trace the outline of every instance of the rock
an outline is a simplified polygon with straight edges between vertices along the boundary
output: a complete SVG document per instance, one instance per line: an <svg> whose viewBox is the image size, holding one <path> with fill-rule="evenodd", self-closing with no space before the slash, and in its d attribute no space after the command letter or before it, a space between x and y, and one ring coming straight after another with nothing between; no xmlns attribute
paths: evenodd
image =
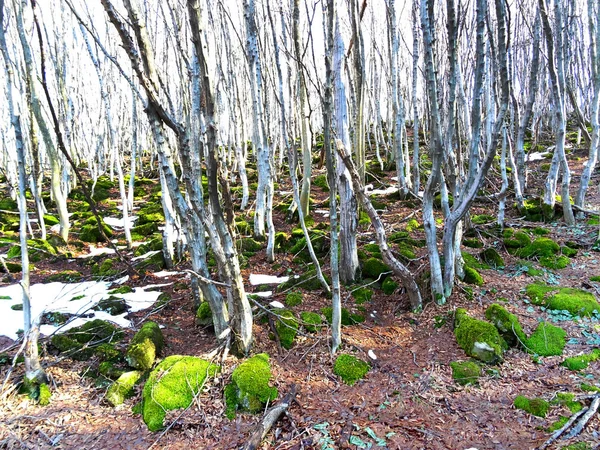
<svg viewBox="0 0 600 450"><path fill-rule="evenodd" d="M126 358L127 362L131 367L144 370L150 369L154 363L156 356L160 354L164 345L164 339L161 331L159 327L155 322L150 321L145 323L132 339L126 354Z"/></svg>
<svg viewBox="0 0 600 450"><path fill-rule="evenodd" d="M527 348L530 352L540 356L552 356L561 355L566 344L566 332L561 328L545 322L541 322L536 329L525 343Z"/></svg>
<svg viewBox="0 0 600 450"><path fill-rule="evenodd" d="M135 385L144 373L140 371L131 371L122 374L108 389L105 398L111 405L116 406L122 404L124 400L133 394L133 389Z"/></svg>
<svg viewBox="0 0 600 450"><path fill-rule="evenodd" d="M513 347L521 345L527 341L527 337L523 331L518 319L514 314L512 314L502 306L498 304L491 304L486 310L485 315L488 320L494 324L502 337L509 346Z"/></svg>
<svg viewBox="0 0 600 450"><path fill-rule="evenodd" d="M456 309L455 320L455 335L459 346L465 351L467 355L480 360L486 363L493 364L502 361L503 352L507 345L498 332L495 326L490 323L470 317L463 308Z"/></svg>

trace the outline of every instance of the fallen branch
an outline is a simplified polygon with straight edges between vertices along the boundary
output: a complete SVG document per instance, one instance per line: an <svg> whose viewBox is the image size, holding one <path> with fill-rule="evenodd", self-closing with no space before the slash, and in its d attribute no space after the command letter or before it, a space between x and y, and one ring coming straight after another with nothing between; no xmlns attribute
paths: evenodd
<svg viewBox="0 0 600 450"><path fill-rule="evenodd" d="M262 440L282 414L289 408L296 395L296 385L292 384L289 394L286 394L278 404L270 408L265 414L261 422L257 426L251 435L247 443L243 448L245 450L256 450L259 446Z"/></svg>

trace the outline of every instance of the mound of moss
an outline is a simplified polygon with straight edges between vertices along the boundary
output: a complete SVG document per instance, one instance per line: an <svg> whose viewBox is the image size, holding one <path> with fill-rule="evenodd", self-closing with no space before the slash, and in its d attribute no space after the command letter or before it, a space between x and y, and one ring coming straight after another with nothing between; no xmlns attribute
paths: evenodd
<svg viewBox="0 0 600 450"><path fill-rule="evenodd" d="M340 377L344 383L351 386L364 377L370 369L370 367L368 363L353 356L348 354L340 354L337 358L334 364L334 373Z"/></svg>
<svg viewBox="0 0 600 450"><path fill-rule="evenodd" d="M550 286L540 283L534 283L526 286L526 292L528 296L534 304L546 307L553 310L565 310L574 315L591 316L594 311L600 311L600 305L592 293L581 289L571 288L561 288L554 286Z"/></svg>
<svg viewBox="0 0 600 450"><path fill-rule="evenodd" d="M562 365L573 371L577 371L582 370L588 367L590 362L600 359L600 349L594 349L593 351L587 354L580 355L566 358L561 365Z"/></svg>
<svg viewBox="0 0 600 450"><path fill-rule="evenodd" d="M508 229L504 231L504 239L503 244L509 249L519 249L524 248L531 244L531 240L528 234L522 231L514 232L514 230L510 230L510 233Z"/></svg>
<svg viewBox="0 0 600 450"><path fill-rule="evenodd" d="M189 407L195 396L204 385L207 376L214 376L218 370L218 366L196 357L190 356L173 355L166 358L156 366L149 376L142 393L142 409L143 419L150 431L159 431L163 426L166 411Z"/></svg>
<svg viewBox="0 0 600 450"><path fill-rule="evenodd" d="M292 307L297 306L301 304L303 299L303 294L300 292L297 291L293 292L289 292L286 296L285 300L285 304L290 307Z"/></svg>
<svg viewBox="0 0 600 450"><path fill-rule="evenodd" d="M545 322L540 322L537 328L527 340L525 344L528 350L533 353L540 356L552 356L561 355L566 344L566 332L561 328Z"/></svg>
<svg viewBox="0 0 600 450"><path fill-rule="evenodd" d="M78 360L87 360L98 350L102 351L101 344L109 344L120 341L123 336L123 332L110 323L99 319L95 319L80 326L72 328L62 334L55 334L51 340L52 345L61 352L67 352L71 358Z"/></svg>
<svg viewBox="0 0 600 450"><path fill-rule="evenodd" d="M376 280L380 278L384 274L392 271L389 267L378 258L371 257L366 260L363 264L362 269L362 278L370 278Z"/></svg>
<svg viewBox="0 0 600 450"><path fill-rule="evenodd" d="M474 256L471 254L467 252L462 252L461 255L464 261L466 266L476 269L489 269L490 267L486 263L482 262Z"/></svg>
<svg viewBox="0 0 600 450"><path fill-rule="evenodd" d="M545 418L551 405L547 401L541 398L530 398L520 395L515 398L513 405L517 408L525 411L535 416Z"/></svg>
<svg viewBox="0 0 600 450"><path fill-rule="evenodd" d="M269 385L272 375L269 360L269 356L265 353L255 355L242 363L232 372L232 382L225 389L226 416L231 419L234 418L237 410L244 410L254 413L262 411L266 403L272 401L277 397L278 393L277 389Z"/></svg>
<svg viewBox="0 0 600 450"><path fill-rule="evenodd" d="M126 301L117 297L111 296L107 299L103 299L92 309L98 311L104 311L113 316L122 314L128 311L129 307Z"/></svg>
<svg viewBox="0 0 600 450"><path fill-rule="evenodd" d="M105 398L111 405L116 406L122 404L125 400L127 398L133 395L134 391L134 387L144 373L140 371L131 371L122 374L108 389Z"/></svg>
<svg viewBox="0 0 600 450"><path fill-rule="evenodd" d="M316 270L314 269L310 269L301 275L296 277L291 277L285 282L281 284L277 287L277 291L282 292L286 291L290 289L298 288L302 288L308 291L314 291L321 290L322 286L317 277ZM325 277L327 282L330 281Z"/></svg>
<svg viewBox="0 0 600 450"><path fill-rule="evenodd" d="M143 370L146 370L151 368L156 358L161 352L164 346L164 340L161 329L156 322L149 321L145 323L133 338L128 348L126 355L127 362L131 367Z"/></svg>
<svg viewBox="0 0 600 450"><path fill-rule="evenodd" d="M459 384L464 385L472 384L476 384L478 380L481 373L481 367L476 363L472 361L456 361L449 363L452 370L452 376L455 381Z"/></svg>
<svg viewBox="0 0 600 450"><path fill-rule="evenodd" d="M208 302L204 301L199 306L196 313L196 321L197 325L202 326L208 326L213 325L212 315L212 311Z"/></svg>
<svg viewBox="0 0 600 450"><path fill-rule="evenodd" d="M464 309L458 308L455 314L455 328L454 332L459 346L465 351L467 355L491 364L502 361L503 352L507 345L495 326L490 323L470 317Z"/></svg>
<svg viewBox="0 0 600 450"><path fill-rule="evenodd" d="M41 406L46 406L50 403L50 399L52 395L50 389L46 383L42 383L39 385L38 404Z"/></svg>
<svg viewBox="0 0 600 450"><path fill-rule="evenodd" d="M360 305L370 301L374 292L370 289L365 287L361 287L352 291L352 295L355 300L355 303Z"/></svg>
<svg viewBox="0 0 600 450"><path fill-rule="evenodd" d="M466 283L476 285L483 285L484 283L483 277L480 274L477 270L467 265L467 266L464 267L464 277L463 281Z"/></svg>
<svg viewBox="0 0 600 450"><path fill-rule="evenodd" d="M482 252L481 252L480 256L481 260L488 264L491 268L500 268L505 266L505 262L496 249L490 247Z"/></svg>
<svg viewBox="0 0 600 450"><path fill-rule="evenodd" d="M560 246L553 239L541 237L536 239L528 245L516 251L516 255L522 258L529 259L543 257L549 257L554 255L560 252Z"/></svg>
<svg viewBox="0 0 600 450"><path fill-rule="evenodd" d="M492 304L486 309L485 316L498 330L502 337L509 346L513 347L521 345L527 341L527 337L523 331L518 319L515 315L511 313L504 307L498 304Z"/></svg>
<svg viewBox="0 0 600 450"><path fill-rule="evenodd" d="M279 310L277 321L275 327L282 347L289 350L292 346L298 331L299 326L298 321L292 311L288 310Z"/></svg>
<svg viewBox="0 0 600 450"><path fill-rule="evenodd" d="M95 217L91 217L85 221L80 230L79 239L84 242L94 243L106 241L104 237L98 228L97 222ZM101 220L101 224L103 232L108 238L112 237L112 229Z"/></svg>
<svg viewBox="0 0 600 450"><path fill-rule="evenodd" d="M353 325L357 323L362 323L365 319L363 315L357 314L352 314L348 309L341 307L341 325ZM328 323L330 324L332 323L333 311L332 307L325 307L321 309L321 312L325 317Z"/></svg>
<svg viewBox="0 0 600 450"><path fill-rule="evenodd" d="M305 330L309 332L317 332L320 327L322 323L322 319L320 315L314 312L305 311L300 313L300 319Z"/></svg>
<svg viewBox="0 0 600 450"><path fill-rule="evenodd" d="M391 295L395 292L399 285L398 283L394 281L391 277L387 277L383 282L381 288L383 292L387 295Z"/></svg>
<svg viewBox="0 0 600 450"><path fill-rule="evenodd" d="M553 255L549 256L540 258L539 262L541 266L553 270L563 269L568 266L570 262L570 258L566 256L562 255Z"/></svg>

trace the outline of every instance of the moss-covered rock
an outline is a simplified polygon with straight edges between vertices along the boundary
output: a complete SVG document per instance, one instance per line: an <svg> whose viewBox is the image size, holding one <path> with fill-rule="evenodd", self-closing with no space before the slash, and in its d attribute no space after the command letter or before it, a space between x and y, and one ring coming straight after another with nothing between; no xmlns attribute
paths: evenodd
<svg viewBox="0 0 600 450"><path fill-rule="evenodd" d="M319 187L325 192L329 192L330 189L327 180L327 175L325 174L321 174L316 176L313 180L313 184L318 187Z"/></svg>
<svg viewBox="0 0 600 450"><path fill-rule="evenodd" d="M208 302L205 301L200 304L197 310L196 315L196 324L200 326L208 326L213 325L212 315L212 311Z"/></svg>
<svg viewBox="0 0 600 450"><path fill-rule="evenodd" d="M581 289L569 288L561 288L554 286L550 286L540 283L534 283L526 286L526 292L528 296L534 304L546 307L553 310L565 310L574 315L591 316L594 311L600 311L600 305L592 293Z"/></svg>
<svg viewBox="0 0 600 450"><path fill-rule="evenodd" d="M560 246L553 239L541 237L536 239L528 245L516 251L516 255L522 258L529 259L534 258L545 257L549 257L556 254L560 252Z"/></svg>
<svg viewBox="0 0 600 450"><path fill-rule="evenodd" d="M295 291L293 292L289 292L286 296L285 300L285 304L290 307L292 307L297 306L301 304L303 299L303 295L301 292Z"/></svg>
<svg viewBox="0 0 600 450"><path fill-rule="evenodd" d="M361 287L352 291L352 295L355 300L355 303L360 305L370 301L374 292L370 289L365 287Z"/></svg>
<svg viewBox="0 0 600 450"><path fill-rule="evenodd" d="M52 394L50 389L46 383L42 383L39 385L38 404L41 406L47 406L50 402L50 401Z"/></svg>
<svg viewBox="0 0 600 450"><path fill-rule="evenodd" d="M313 312L308 311L300 312L300 319L305 330L309 332L317 332L320 328L322 323L322 319L320 314Z"/></svg>
<svg viewBox="0 0 600 450"><path fill-rule="evenodd" d="M298 321L292 311L288 310L279 310L278 313L279 316L275 326L282 347L289 350L292 346L298 331L299 326Z"/></svg>
<svg viewBox="0 0 600 450"><path fill-rule="evenodd" d="M481 260L488 264L491 268L501 268L505 266L505 262L496 249L493 248L489 248L481 252L480 256Z"/></svg>
<svg viewBox="0 0 600 450"><path fill-rule="evenodd" d="M129 293L134 292L134 289L132 287L125 285L118 288L110 290L110 291L107 293L112 295L125 294Z"/></svg>
<svg viewBox="0 0 600 450"><path fill-rule="evenodd" d="M500 335L496 327L490 323L470 317L464 309L458 308L455 314L455 328L454 332L459 346L465 351L467 355L491 364L502 361L503 352L507 345Z"/></svg>
<svg viewBox="0 0 600 450"><path fill-rule="evenodd" d="M588 367L590 362L600 359L600 349L595 349L589 353L571 357L566 358L561 365L568 368L569 370L576 371L582 370Z"/></svg>
<svg viewBox="0 0 600 450"><path fill-rule="evenodd" d="M122 314L128 311L129 307L126 301L122 299L117 297L112 296L108 298L102 300L92 309L98 311L104 311L113 316Z"/></svg>
<svg viewBox="0 0 600 450"><path fill-rule="evenodd" d="M477 270L471 267L465 265L464 270L464 277L463 281L466 283L476 285L483 285L484 283L483 277L477 271Z"/></svg>
<svg viewBox="0 0 600 450"><path fill-rule="evenodd" d="M107 258L101 262L94 264L91 268L91 272L98 277L111 277L119 274L119 270L114 268L114 259Z"/></svg>
<svg viewBox="0 0 600 450"><path fill-rule="evenodd" d="M378 258L371 257L365 261L362 267L362 274L363 278L369 278L377 280L385 274L392 270Z"/></svg>
<svg viewBox="0 0 600 450"><path fill-rule="evenodd" d="M321 290L322 287L317 277L316 270L314 269L310 269L301 275L296 277L292 276L285 282L281 284L277 287L277 291L280 292L286 291L293 288L302 288L306 290L311 291ZM326 280L329 281L326 276Z"/></svg>
<svg viewBox="0 0 600 450"><path fill-rule="evenodd" d="M108 389L105 398L111 405L116 406L122 404L125 400L127 398L133 395L135 384L139 381L143 374L143 371L131 371L122 374Z"/></svg>
<svg viewBox="0 0 600 450"><path fill-rule="evenodd" d="M238 249L242 252L257 252L261 250L264 245L250 237L243 237L238 242Z"/></svg>
<svg viewBox="0 0 600 450"><path fill-rule="evenodd" d="M104 242L105 238L99 230L96 220L93 216L82 226L80 230L79 239L84 242L95 243L100 242ZM112 231L102 220L101 222L104 233L108 238L112 237Z"/></svg>
<svg viewBox="0 0 600 450"><path fill-rule="evenodd" d="M117 367L113 362L109 361L104 361L98 365L98 373L107 378L115 380L119 378L125 371Z"/></svg>
<svg viewBox="0 0 600 450"><path fill-rule="evenodd" d="M340 354L335 361L333 370L335 374L339 376L345 384L352 386L366 375L370 369L370 365L366 362L351 355L347 354Z"/></svg>
<svg viewBox="0 0 600 450"><path fill-rule="evenodd" d="M568 266L570 262L570 258L566 256L562 255L553 255L549 256L540 258L539 262L541 266L553 270L563 269Z"/></svg>
<svg viewBox="0 0 600 450"><path fill-rule="evenodd" d="M51 340L52 345L61 352L68 353L71 358L78 360L88 360L95 352L98 347L102 344L110 344L119 341L123 336L123 332L110 323L99 319L95 319L80 326L72 328L62 334L55 334Z"/></svg>
<svg viewBox="0 0 600 450"><path fill-rule="evenodd" d="M521 345L527 341L527 337L523 331L518 319L515 315L510 313L506 308L498 304L491 304L486 310L485 315L488 320L494 324L502 337L509 346L513 347Z"/></svg>
<svg viewBox="0 0 600 450"><path fill-rule="evenodd" d="M480 214L482 215L474 215L470 218L472 223L477 225L481 225L489 223L494 222L495 218L493 216L485 214Z"/></svg>
<svg viewBox="0 0 600 450"><path fill-rule="evenodd" d="M164 346L164 340L161 329L156 322L149 321L145 323L133 338L128 348L126 355L127 362L131 367L143 370L146 370L151 368L156 358L161 352Z"/></svg>
<svg viewBox="0 0 600 450"><path fill-rule="evenodd" d="M489 269L490 267L486 263L482 262L474 256L471 254L467 252L462 252L461 255L464 261L466 267L467 266L476 269Z"/></svg>
<svg viewBox="0 0 600 450"><path fill-rule="evenodd" d="M539 398L530 398L520 395L515 398L514 402L514 406L518 409L523 410L535 416L545 418L551 405L546 400Z"/></svg>
<svg viewBox="0 0 600 450"><path fill-rule="evenodd" d="M545 322L540 322L535 330L525 343L528 350L533 353L540 356L552 356L561 355L566 344L566 332L561 328Z"/></svg>
<svg viewBox="0 0 600 450"><path fill-rule="evenodd" d="M503 242L505 246L509 249L518 249L526 247L531 244L531 240L528 234L519 230L518 232L514 232L510 234L506 233L504 234L505 238Z"/></svg>
<svg viewBox="0 0 600 450"><path fill-rule="evenodd" d="M218 370L218 366L196 357L190 356L173 355L166 358L158 364L150 374L143 390L142 399L142 408L143 420L151 431L159 431L163 426L166 411L189 407L195 396L204 385L207 376L214 376Z"/></svg>
<svg viewBox="0 0 600 450"><path fill-rule="evenodd" d="M345 326L364 322L365 318L359 314L352 314L348 309L341 307L341 324ZM328 323L332 324L333 310L331 307L325 307L321 309L321 312L325 317Z"/></svg>
<svg viewBox="0 0 600 450"><path fill-rule="evenodd" d="M395 292L399 285L398 283L394 281L391 277L387 277L383 282L381 286L382 291L387 295L391 295Z"/></svg>
<svg viewBox="0 0 600 450"><path fill-rule="evenodd" d="M478 380L481 373L481 366L473 361L455 361L450 363L450 366L452 370L452 376L455 381L461 385L476 384Z"/></svg>
<svg viewBox="0 0 600 450"><path fill-rule="evenodd" d="M230 418L235 417L236 410L244 410L254 413L259 412L263 409L265 404L272 401L277 397L278 393L277 389L269 385L272 375L269 360L269 356L265 353L256 355L242 363L232 372L232 382L225 388L226 415Z"/></svg>
<svg viewBox="0 0 600 450"><path fill-rule="evenodd" d="M59 272L46 276L46 282L60 282L69 283L81 281L83 277L81 273L75 270L66 270Z"/></svg>
<svg viewBox="0 0 600 450"><path fill-rule="evenodd" d="M480 239L472 238L468 238L463 240L463 245L467 247L474 248L481 248L483 247L483 243Z"/></svg>

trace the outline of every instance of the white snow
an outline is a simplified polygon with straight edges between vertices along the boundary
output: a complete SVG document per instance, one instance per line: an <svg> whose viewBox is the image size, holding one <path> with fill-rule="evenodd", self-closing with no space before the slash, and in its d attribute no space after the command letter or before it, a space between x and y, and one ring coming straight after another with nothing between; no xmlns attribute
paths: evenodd
<svg viewBox="0 0 600 450"><path fill-rule="evenodd" d="M103 220L108 226L114 229L122 229L124 228L123 223L123 218L111 217L105 217ZM128 217L128 226L130 227L134 226L135 221L139 218L136 216L130 216L132 217Z"/></svg>
<svg viewBox="0 0 600 450"><path fill-rule="evenodd" d="M368 195L386 195L394 193L398 191L398 187L394 186L390 186L384 189L372 189L372 185L369 185L365 187L365 193ZM369 186L371 186L371 189L368 189Z"/></svg>
<svg viewBox="0 0 600 450"><path fill-rule="evenodd" d="M269 303L271 307L282 309L286 307L281 303L277 301L273 301Z"/></svg>
<svg viewBox="0 0 600 450"><path fill-rule="evenodd" d="M89 247L90 249L90 253L88 254L78 256L78 258L90 258L96 256L107 254L114 254L115 250L112 249L107 247L95 247L94 245L90 245Z"/></svg>
<svg viewBox="0 0 600 450"><path fill-rule="evenodd" d="M130 260L134 261L143 260L151 257L161 252L162 251L159 250L155 251L150 251L142 255L135 257Z"/></svg>
<svg viewBox="0 0 600 450"><path fill-rule="evenodd" d="M367 355L368 353L369 358L371 358L373 360L377 360L377 356L376 355L373 351L373 350L369 349Z"/></svg>
<svg viewBox="0 0 600 450"><path fill-rule="evenodd" d="M168 271L162 270L164 271L155 272L153 275L156 277L162 278L166 278L177 275L181 274L183 272L173 271ZM189 279L189 274L188 277Z"/></svg>
<svg viewBox="0 0 600 450"><path fill-rule="evenodd" d="M61 332L89 321L96 319L106 320L117 324L122 327L131 327L131 322L125 318L127 313L118 316L114 316L102 311L95 311L91 309L102 299L110 297L110 286L115 283L100 281L90 281L79 283L62 283L58 282L32 285L30 291L32 310L32 316L37 317L46 312L59 312L68 314L77 315L85 313L87 317L80 317L65 325L60 328ZM4 335L14 340L17 339L17 331L24 328L23 311L13 311L10 306L22 303L22 290L19 284L0 287L0 297L9 296L11 300L0 300L0 335ZM134 292L118 295L130 306L130 312L146 309L154 304L161 292L148 289L166 286L162 284L135 288ZM59 327L51 325L41 325L40 332L44 335L49 335L55 332ZM123 278L117 282L124 282Z"/></svg>
<svg viewBox="0 0 600 450"><path fill-rule="evenodd" d="M280 277L270 275L254 274L250 274L249 281L251 285L274 284L280 284L286 282L289 278L288 276Z"/></svg>
<svg viewBox="0 0 600 450"><path fill-rule="evenodd" d="M261 291L263 292L259 292L253 293L251 294L261 298L268 298L272 296L274 292L270 291Z"/></svg>

